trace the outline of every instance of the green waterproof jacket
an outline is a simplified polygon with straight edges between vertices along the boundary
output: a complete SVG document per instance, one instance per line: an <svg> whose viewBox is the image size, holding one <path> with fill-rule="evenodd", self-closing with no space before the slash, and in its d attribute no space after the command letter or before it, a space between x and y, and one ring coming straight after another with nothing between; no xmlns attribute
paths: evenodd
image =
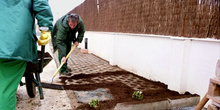
<svg viewBox="0 0 220 110"><path fill-rule="evenodd" d="M7 59L15 59L29 61L33 62L37 62L37 48L35 26L35 19L36 17L39 27L49 27L50 31L52 28L53 16L47 0L0 0L0 39L1 37L0 44L0 58Z"/></svg>
<svg viewBox="0 0 220 110"><path fill-rule="evenodd" d="M66 56L66 50L67 42L73 42L73 43L77 41L77 42L81 43L83 39L85 31L85 27L83 21L79 15L79 21L77 25L74 29L72 29L69 27L67 19L68 19L69 14L68 14L66 15L65 15L59 19L57 21L54 26L52 33L52 41L54 52L58 49L60 53L61 58L65 56ZM77 31L78 33L77 38L76 35Z"/></svg>

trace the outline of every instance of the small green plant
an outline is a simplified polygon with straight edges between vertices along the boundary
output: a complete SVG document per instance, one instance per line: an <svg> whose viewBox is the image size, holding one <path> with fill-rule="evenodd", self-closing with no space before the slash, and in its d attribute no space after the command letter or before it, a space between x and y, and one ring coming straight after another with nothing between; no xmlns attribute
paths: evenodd
<svg viewBox="0 0 220 110"><path fill-rule="evenodd" d="M95 108L97 108L99 103L99 100L97 98L96 100L94 99L93 98L91 102L89 102L90 107Z"/></svg>
<svg viewBox="0 0 220 110"><path fill-rule="evenodd" d="M143 98L143 96L142 91L135 91L132 96L132 98L139 99L137 100L142 100Z"/></svg>

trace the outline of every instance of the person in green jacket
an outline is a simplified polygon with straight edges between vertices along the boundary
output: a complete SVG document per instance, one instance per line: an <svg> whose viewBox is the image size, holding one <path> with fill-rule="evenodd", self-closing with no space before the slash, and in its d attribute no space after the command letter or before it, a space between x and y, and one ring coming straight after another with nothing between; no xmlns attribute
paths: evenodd
<svg viewBox="0 0 220 110"><path fill-rule="evenodd" d="M85 31L85 27L83 21L80 16L74 13L70 13L65 15L64 16L57 20L57 22L56 22L52 32L52 41L54 52L57 50L58 50L58 55L59 63L64 62L66 63L61 67L60 71L60 76L69 76L71 75L70 71L72 70L66 66L68 65L67 62L66 56L70 51L72 46L72 42L76 47L82 42L84 35ZM78 33L77 38L76 35L77 31Z"/></svg>
<svg viewBox="0 0 220 110"><path fill-rule="evenodd" d="M16 110L16 92L19 84L23 76L27 66L27 62L38 63L37 45L37 41L39 45L46 45L51 38L50 30L51 31L53 26L52 21L53 23L53 16L49 5L47 0L0 0L0 39L1 37L0 44L0 110ZM35 17L41 30L41 35L38 41L37 39L35 29Z"/></svg>

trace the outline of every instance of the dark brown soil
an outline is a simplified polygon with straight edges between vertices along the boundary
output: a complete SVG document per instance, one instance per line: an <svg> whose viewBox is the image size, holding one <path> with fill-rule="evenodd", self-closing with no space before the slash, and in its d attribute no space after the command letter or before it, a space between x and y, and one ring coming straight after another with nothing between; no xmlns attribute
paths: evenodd
<svg viewBox="0 0 220 110"><path fill-rule="evenodd" d="M193 95L189 93L182 94L182 95L177 92L173 91L167 89L167 85L164 84L160 82L151 81L144 78L136 75L132 73L125 71L118 71L114 72L97 73L93 74L81 74L75 75L70 78L66 78L62 81L69 80L67 81L74 80L80 80L79 82L69 85L64 85L64 89L67 90L94 90L100 88L108 88L115 99L111 100L105 101L100 101L99 105L97 106L99 107L94 110L111 110L115 107L117 103L128 103L132 104L139 103L143 103L159 101L170 99L177 99L190 97L199 96L197 95ZM138 90L142 91L144 95L144 99L142 100L133 99L132 96L133 92ZM78 107L77 110L90 110L93 108L90 108L88 104L82 104L84 105ZM89 84L82 84L82 82L89 82Z"/></svg>

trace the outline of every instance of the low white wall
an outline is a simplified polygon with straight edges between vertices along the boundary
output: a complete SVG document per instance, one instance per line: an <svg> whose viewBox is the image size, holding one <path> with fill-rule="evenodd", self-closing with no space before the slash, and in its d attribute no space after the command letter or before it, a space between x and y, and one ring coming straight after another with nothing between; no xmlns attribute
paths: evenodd
<svg viewBox="0 0 220 110"><path fill-rule="evenodd" d="M208 90L209 80L211 77L215 77L215 72L217 61L220 57L220 40L208 39L186 38L170 36L151 35L141 34L127 34L119 33L97 32L88 32L88 30L85 34L85 38L88 38L88 47L89 53L92 53L108 61L113 65L117 65L122 68L144 77L155 81L159 81L167 84L169 89L177 91L181 93L187 92L199 94L202 98ZM84 49L84 41L79 45Z"/></svg>

